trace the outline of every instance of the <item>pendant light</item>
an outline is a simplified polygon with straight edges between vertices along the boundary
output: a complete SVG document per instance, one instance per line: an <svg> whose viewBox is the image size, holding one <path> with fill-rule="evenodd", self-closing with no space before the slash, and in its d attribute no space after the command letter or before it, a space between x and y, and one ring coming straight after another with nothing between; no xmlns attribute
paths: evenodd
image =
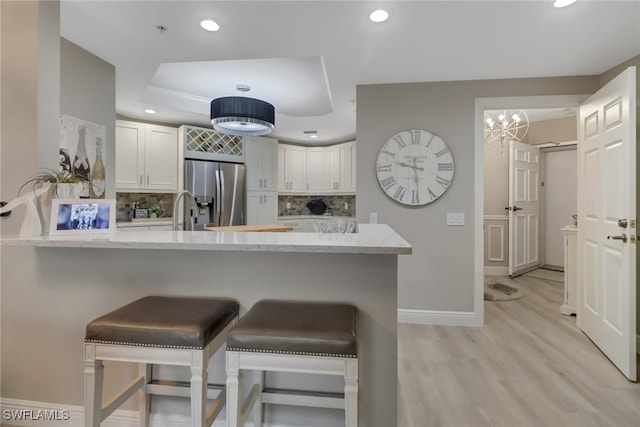
<svg viewBox="0 0 640 427"><path fill-rule="evenodd" d="M236 89L243 94L243 96L234 96L217 98L211 101L211 123L216 130L222 133L240 136L255 136L267 134L273 130L275 122L275 113L274 106L267 102L253 98L245 97L244 94L250 90L249 85L237 85Z"/></svg>

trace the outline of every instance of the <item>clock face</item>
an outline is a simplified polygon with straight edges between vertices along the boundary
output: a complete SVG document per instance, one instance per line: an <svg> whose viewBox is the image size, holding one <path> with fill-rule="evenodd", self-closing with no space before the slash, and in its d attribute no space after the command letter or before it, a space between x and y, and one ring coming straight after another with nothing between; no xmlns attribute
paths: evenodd
<svg viewBox="0 0 640 427"><path fill-rule="evenodd" d="M452 154L447 145L441 138L424 130L407 130L399 133L390 138L383 146L378 154L376 165L378 181L384 193L399 203L416 206L428 204L438 199L446 191L453 179L454 173L454 163Z"/></svg>

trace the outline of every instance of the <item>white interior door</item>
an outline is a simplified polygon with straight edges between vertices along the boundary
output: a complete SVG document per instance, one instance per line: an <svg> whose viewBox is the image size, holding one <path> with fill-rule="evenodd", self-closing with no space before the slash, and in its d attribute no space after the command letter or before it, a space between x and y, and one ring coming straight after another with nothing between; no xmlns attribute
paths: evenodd
<svg viewBox="0 0 640 427"><path fill-rule="evenodd" d="M577 324L629 380L636 381L636 227L636 177L635 92L636 68L631 66L581 105L579 113L578 148L578 190L577 275L578 283Z"/></svg>
<svg viewBox="0 0 640 427"><path fill-rule="evenodd" d="M510 141L509 146L509 204L507 208L509 212L509 276L518 276L539 266L539 174L540 152L538 147L515 141Z"/></svg>

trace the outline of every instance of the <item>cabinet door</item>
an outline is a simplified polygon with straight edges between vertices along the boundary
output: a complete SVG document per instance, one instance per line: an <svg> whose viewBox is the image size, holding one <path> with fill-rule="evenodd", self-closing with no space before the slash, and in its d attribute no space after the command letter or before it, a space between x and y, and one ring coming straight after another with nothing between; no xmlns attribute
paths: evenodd
<svg viewBox="0 0 640 427"><path fill-rule="evenodd" d="M331 146L327 148L328 178L328 183L329 189L332 193L337 191L339 187L340 175L340 158L339 153L340 151L338 146Z"/></svg>
<svg viewBox="0 0 640 427"><path fill-rule="evenodd" d="M285 173L287 177L287 181L289 182L289 192L302 193L307 191L306 178L306 152L305 147L292 146L288 146L285 158Z"/></svg>
<svg viewBox="0 0 640 427"><path fill-rule="evenodd" d="M327 174L326 151L325 147L313 147L306 150L306 168L307 190L308 192L317 193L326 193L328 186Z"/></svg>
<svg viewBox="0 0 640 427"><path fill-rule="evenodd" d="M144 125L132 122L118 121L116 125L115 150L115 163L116 189L133 190L142 189L144 181Z"/></svg>
<svg viewBox="0 0 640 427"><path fill-rule="evenodd" d="M145 171L144 184L146 189L151 190L162 190L176 192L178 189L178 154L177 129L160 126L150 125L146 125L145 130Z"/></svg>
<svg viewBox="0 0 640 427"><path fill-rule="evenodd" d="M355 192L355 142L348 143L338 145L339 153L339 162L340 166L339 171L339 181L338 190L341 192Z"/></svg>
<svg viewBox="0 0 640 427"><path fill-rule="evenodd" d="M278 197L276 192L247 191L247 225L266 224L277 224L277 209Z"/></svg>
<svg viewBox="0 0 640 427"><path fill-rule="evenodd" d="M248 137L244 139L245 151L245 162L247 166L247 186L248 190L270 191L278 191L278 147L277 140L264 137Z"/></svg>
<svg viewBox="0 0 640 427"><path fill-rule="evenodd" d="M288 185L287 178L285 170L286 168L286 146L282 144L278 144L277 149L277 188L278 192L283 193L288 192Z"/></svg>

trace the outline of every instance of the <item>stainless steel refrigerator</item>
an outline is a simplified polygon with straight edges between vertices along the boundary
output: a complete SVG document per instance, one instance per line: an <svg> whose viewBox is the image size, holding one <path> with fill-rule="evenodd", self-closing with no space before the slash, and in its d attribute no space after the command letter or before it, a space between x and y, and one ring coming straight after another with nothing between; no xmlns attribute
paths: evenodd
<svg viewBox="0 0 640 427"><path fill-rule="evenodd" d="M246 208L245 201L246 183L245 179L246 165L239 164L198 160L185 160L184 175L184 183L185 189L193 193L198 208L193 212L194 230L201 230L206 226L221 226L242 225L246 224ZM185 203L185 222L189 220L190 214L187 203Z"/></svg>

